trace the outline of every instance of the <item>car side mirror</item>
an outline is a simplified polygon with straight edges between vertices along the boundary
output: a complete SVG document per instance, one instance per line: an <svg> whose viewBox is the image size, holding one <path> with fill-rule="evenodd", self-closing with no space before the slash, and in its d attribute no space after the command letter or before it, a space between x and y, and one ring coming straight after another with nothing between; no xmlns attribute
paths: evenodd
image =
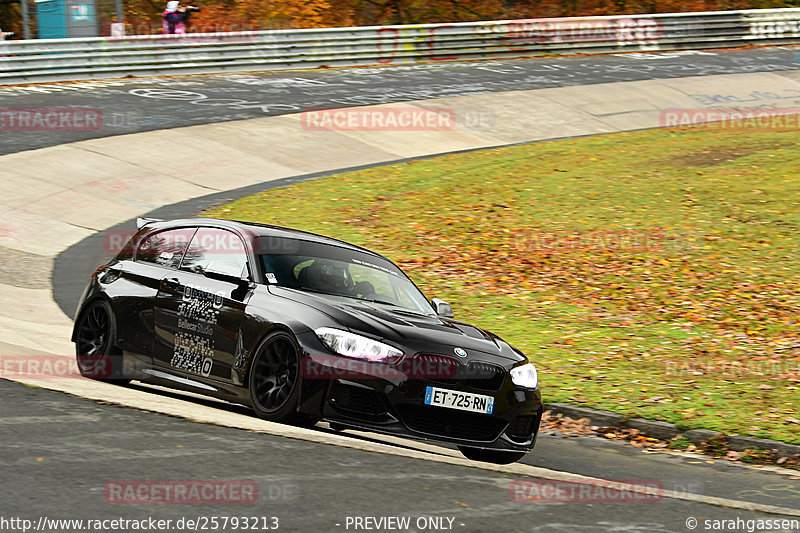
<svg viewBox="0 0 800 533"><path fill-rule="evenodd" d="M434 298L431 303L437 315L448 318L453 318L454 314L450 304L447 302L438 298Z"/></svg>
<svg viewBox="0 0 800 533"><path fill-rule="evenodd" d="M234 263L225 261L211 261L202 273L207 277L214 279L235 283L241 283L244 281L242 275L242 269Z"/></svg>

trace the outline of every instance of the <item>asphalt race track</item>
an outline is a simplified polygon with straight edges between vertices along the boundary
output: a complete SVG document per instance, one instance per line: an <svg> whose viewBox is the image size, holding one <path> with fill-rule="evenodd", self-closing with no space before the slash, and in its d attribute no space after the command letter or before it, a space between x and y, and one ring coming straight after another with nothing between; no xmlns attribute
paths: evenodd
<svg viewBox="0 0 800 533"><path fill-rule="evenodd" d="M98 137L194 125L296 113L306 110L360 106L467 95L642 80L794 70L800 66L800 53L795 47L730 51L693 51L558 58L464 62L372 68L360 68L204 76L182 76L168 79L150 78L0 88L2 107L15 108L77 106L103 109L103 127L97 130L64 132L0 132L0 155ZM93 85L99 88L87 90L82 87Z"/></svg>
<svg viewBox="0 0 800 533"><path fill-rule="evenodd" d="M183 517L238 516L278 517L280 531L354 531L346 526L347 517L382 516L437 517L451 519L446 529L411 528L404 531L508 532L525 531L547 533L660 533L684 531L688 517L728 520L776 519L775 515L739 511L665 498L655 503L551 504L512 501L509 497L510 476L447 465L424 464L419 461L198 424L129 409L99 405L93 402L0 380L0 422L15 433L13 442L4 442L0 464L4 473L3 517L22 517L37 522L41 516L51 519L141 519L151 517L176 521ZM259 502L224 505L194 504L155 505L114 503L116 494L105 488L126 480L167 479L247 480L258 484Z"/></svg>
<svg viewBox="0 0 800 533"><path fill-rule="evenodd" d="M800 482L794 472L755 468L679 454L650 454L612 442L541 435L535 451L522 462L531 466L611 480L656 480L676 496L649 502L535 503L515 500L510 489L517 476L497 470L373 452L239 429L191 422L168 416L114 406L0 380L4 401L0 406L4 484L0 509L0 531L3 518L142 518L177 519L184 517L251 515L278 517L281 531L354 531L347 518L373 516L441 517L451 519L434 528L431 521L404 531L453 531L632 532L690 531L691 517L702 521L695 531L704 531L702 520L780 518L781 509L800 509ZM98 130L63 132L0 132L0 155L87 139L137 132L296 113L307 110L628 81L763 72L795 71L800 63L795 49L771 49L539 59L393 67L150 79L0 88L2 108L86 106L103 110L104 126ZM260 495L253 505L109 503L108 485L126 480L188 480L248 480L257 483ZM71 316L88 274L106 257L98 232L64 250L55 261L52 282L53 296L63 311ZM153 214L167 218L193 215L207 206L272 187L325 174L321 171L229 190L158 208ZM133 390L215 412L222 417L248 413L244 408L136 385ZM418 445L390 438L345 432L364 442L384 443L402 449L415 449ZM765 89L751 99L786 108L789 98ZM727 102L707 102L707 106L745 102L748 94ZM315 432L322 436L335 434L322 424ZM756 513L752 504L776 513ZM131 221L116 226L129 230ZM451 451L433 451L445 457Z"/></svg>

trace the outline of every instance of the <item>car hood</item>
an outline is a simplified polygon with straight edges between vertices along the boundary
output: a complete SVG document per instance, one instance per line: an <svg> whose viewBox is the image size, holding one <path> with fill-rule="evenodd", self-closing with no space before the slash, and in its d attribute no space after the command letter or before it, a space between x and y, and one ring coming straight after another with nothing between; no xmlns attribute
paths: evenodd
<svg viewBox="0 0 800 533"><path fill-rule="evenodd" d="M356 299L307 292L270 285L269 290L271 294L305 304L324 313L349 330L382 340L402 348L407 353L421 353L453 355L456 347L467 351L467 359L486 359L485 354L513 361L527 360L501 338L487 331L463 322L434 315L422 315L389 306Z"/></svg>

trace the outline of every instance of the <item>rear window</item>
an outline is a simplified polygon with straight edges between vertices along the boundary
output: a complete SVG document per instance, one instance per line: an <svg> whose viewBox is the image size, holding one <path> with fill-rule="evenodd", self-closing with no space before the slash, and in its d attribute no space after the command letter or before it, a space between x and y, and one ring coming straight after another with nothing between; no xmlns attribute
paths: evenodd
<svg viewBox="0 0 800 533"><path fill-rule="evenodd" d="M247 256L242 239L234 233L226 230L215 228L200 228L193 237L184 258L181 269L199 274L203 274L208 266L214 263L226 263L232 268L237 269L243 277L248 277Z"/></svg>
<svg viewBox="0 0 800 533"><path fill-rule="evenodd" d="M136 255L136 261L151 263L170 268L178 268L188 245L196 230L195 228L182 228L178 229L166 230L150 234L140 241Z"/></svg>

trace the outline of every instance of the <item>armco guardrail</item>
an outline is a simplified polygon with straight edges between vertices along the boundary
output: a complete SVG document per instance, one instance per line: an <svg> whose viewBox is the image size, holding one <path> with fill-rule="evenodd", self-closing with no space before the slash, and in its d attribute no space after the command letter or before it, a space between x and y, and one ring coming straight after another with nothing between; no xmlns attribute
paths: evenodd
<svg viewBox="0 0 800 533"><path fill-rule="evenodd" d="M0 42L0 84L138 76L350 66L377 64L382 65L416 62L519 57L548 54L604 53L800 43L800 8L785 9L541 19L401 26L281 30L206 34L134 36L123 38L57 39Z"/></svg>

